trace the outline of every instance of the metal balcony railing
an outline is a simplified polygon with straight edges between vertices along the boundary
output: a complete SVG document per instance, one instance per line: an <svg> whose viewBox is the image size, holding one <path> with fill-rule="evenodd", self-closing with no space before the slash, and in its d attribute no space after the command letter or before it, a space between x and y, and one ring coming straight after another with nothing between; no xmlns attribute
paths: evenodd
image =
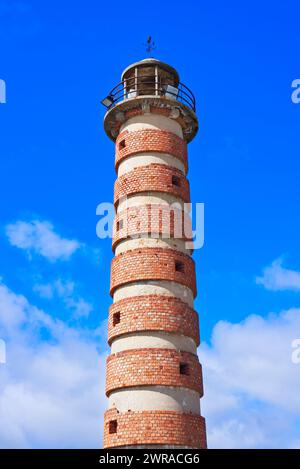
<svg viewBox="0 0 300 469"><path fill-rule="evenodd" d="M181 83L174 85L169 82L158 79L154 75L150 76L144 76L129 78L125 79L111 90L108 96L102 102L109 110L121 101L142 96L163 96L180 102L189 108L196 112L196 103L194 95L188 87Z"/></svg>

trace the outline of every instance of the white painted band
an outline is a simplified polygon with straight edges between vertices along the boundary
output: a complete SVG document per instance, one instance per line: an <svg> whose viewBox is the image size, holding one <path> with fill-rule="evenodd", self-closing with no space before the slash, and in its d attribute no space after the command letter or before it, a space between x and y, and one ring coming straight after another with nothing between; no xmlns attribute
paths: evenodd
<svg viewBox="0 0 300 469"><path fill-rule="evenodd" d="M180 124L176 121L170 118L165 116L161 116L157 114L149 114L151 113L135 116L129 119L121 126L120 133L127 130L131 132L144 129L151 129L162 130L171 132L180 137L183 138L183 133Z"/></svg>
<svg viewBox="0 0 300 469"><path fill-rule="evenodd" d="M187 303L191 307L193 308L194 302L194 298L192 290L184 285L175 282L163 280L150 280L148 281L142 281L136 282L122 286L116 289L113 296L113 301L116 302L126 298L137 296L146 295L157 295L170 296L178 298Z"/></svg>
<svg viewBox="0 0 300 469"><path fill-rule="evenodd" d="M118 412L152 410L164 410L184 412L191 412L198 415L200 414L200 401L199 394L195 391L185 388L161 386L143 386L115 391L110 394L108 401L108 408L117 408Z"/></svg>
<svg viewBox="0 0 300 469"><path fill-rule="evenodd" d="M156 204L167 205L169 206L174 204L174 207L179 209L184 210L189 213L191 208L189 204L184 203L181 198L162 192L157 192L150 191L130 196L129 197L120 199L117 209L118 213L130 207L139 206L143 206L146 204Z"/></svg>
<svg viewBox="0 0 300 469"><path fill-rule="evenodd" d="M160 164L169 166L177 169L181 171L185 174L185 167L182 161L175 157L171 155L163 153L150 152L144 153L146 152L130 156L120 162L118 169L118 177L119 177L139 167L146 166L150 164Z"/></svg>
<svg viewBox="0 0 300 469"><path fill-rule="evenodd" d="M118 244L115 251L115 255L117 255L133 249L148 247L155 248L161 248L177 250L188 255L191 255L191 250L185 248L186 241L179 239L169 238L171 239L165 238L157 238L144 237L136 239L127 239L120 242Z"/></svg>
<svg viewBox="0 0 300 469"><path fill-rule="evenodd" d="M169 349L197 354L197 346L192 338L182 335L163 332L156 332L153 331L149 332L139 332L123 335L114 339L111 345L111 353L116 353L128 350L150 348Z"/></svg>

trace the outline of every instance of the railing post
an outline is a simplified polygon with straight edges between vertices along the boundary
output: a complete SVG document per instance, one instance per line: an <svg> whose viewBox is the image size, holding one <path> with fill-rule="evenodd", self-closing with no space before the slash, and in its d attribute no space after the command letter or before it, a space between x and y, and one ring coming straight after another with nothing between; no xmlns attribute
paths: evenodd
<svg viewBox="0 0 300 469"><path fill-rule="evenodd" d="M125 78L123 82L124 96L123 100L124 99L126 99L127 93L127 79Z"/></svg>
<svg viewBox="0 0 300 469"><path fill-rule="evenodd" d="M138 96L138 67L136 67L135 70L135 84L136 96Z"/></svg>
<svg viewBox="0 0 300 469"><path fill-rule="evenodd" d="M158 77L158 68L159 67L155 66L155 95L158 96L159 94L159 89L158 84L159 86Z"/></svg>

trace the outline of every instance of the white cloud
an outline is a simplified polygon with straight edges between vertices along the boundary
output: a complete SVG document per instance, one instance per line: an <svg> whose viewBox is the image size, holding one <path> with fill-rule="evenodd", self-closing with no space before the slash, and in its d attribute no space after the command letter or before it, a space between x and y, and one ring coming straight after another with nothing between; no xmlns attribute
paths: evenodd
<svg viewBox="0 0 300 469"><path fill-rule="evenodd" d="M18 221L13 224L6 225L6 233L9 240L10 244L24 250L30 254L33 253L40 255L52 262L60 260L67 260L82 246L77 240L67 239L62 237L55 232L52 224L46 221L33 220L29 222L23 221Z"/></svg>
<svg viewBox="0 0 300 469"><path fill-rule="evenodd" d="M54 295L53 290L53 285L49 283L47 284L38 284L34 285L33 290L37 293L38 293L41 298L50 299L52 299Z"/></svg>
<svg viewBox="0 0 300 469"><path fill-rule="evenodd" d="M58 279L51 284L36 284L33 289L42 297L48 299L52 299L56 297L62 299L65 306L69 309L73 311L76 318L83 317L88 317L93 310L93 306L77 294L76 291L75 283L71 281L65 281L61 279Z"/></svg>
<svg viewBox="0 0 300 469"><path fill-rule="evenodd" d="M266 267L263 271L263 276L256 278L256 283L263 285L266 289L275 291L284 290L289 290L300 291L300 272L293 270L287 269L282 266L282 259L276 259L270 266Z"/></svg>
<svg viewBox="0 0 300 469"><path fill-rule="evenodd" d="M34 285L34 289L41 297L49 299L53 298L56 294L60 298L68 297L74 293L75 284L71 281L64 281L60 279L56 279L53 283L43 284L38 284Z"/></svg>
<svg viewBox="0 0 300 469"><path fill-rule="evenodd" d="M92 305L81 298L73 299L74 298L70 298L66 299L66 306L74 311L74 315L76 318L87 317L89 316L93 309Z"/></svg>
<svg viewBox="0 0 300 469"><path fill-rule="evenodd" d="M18 326L23 323L28 313L28 304L26 300L23 296L18 296L16 295L12 296L8 294L7 286L0 284L0 318L2 327L8 331L12 330Z"/></svg>
<svg viewBox="0 0 300 469"><path fill-rule="evenodd" d="M102 414L104 406L104 352L98 353L97 344L105 341L97 339L91 331L88 337L86 332L73 329L62 322L54 319L28 302L24 296L16 294L1 283L0 288L0 337L6 341L7 361L5 365L0 365L0 448L101 448L101 430Z"/></svg>
<svg viewBox="0 0 300 469"><path fill-rule="evenodd" d="M202 411L207 420L209 446L213 448L269 448L292 447L300 439L300 401L299 397L300 381L300 365L293 364L291 358L293 349L291 345L296 336L300 334L300 309L291 309L278 315L272 314L268 317L251 316L241 323L234 324L222 321L216 325L213 332L211 345L202 344L200 358L204 366L204 374L205 396L203 400Z"/></svg>

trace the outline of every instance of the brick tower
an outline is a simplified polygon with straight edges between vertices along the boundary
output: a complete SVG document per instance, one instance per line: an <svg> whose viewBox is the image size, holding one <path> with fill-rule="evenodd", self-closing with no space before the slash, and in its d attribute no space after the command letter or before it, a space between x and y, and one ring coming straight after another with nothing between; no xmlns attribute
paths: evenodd
<svg viewBox="0 0 300 469"><path fill-rule="evenodd" d="M113 238L114 257L111 269L111 295L114 300L109 312L108 340L111 347L111 354L107 359L106 392L108 399L108 409L105 414L104 448L206 448L205 421L200 412L200 399L203 394L201 366L196 355L199 342L198 316L193 307L196 291L195 268L191 249L186 247L186 242L190 237L190 222L186 205L190 200L187 172L187 144L195 136L198 126L193 95L189 89L180 83L177 71L163 62L150 58L131 65L122 73L121 81L102 102L107 108L104 123L106 133L115 143L115 165L117 176L114 193L116 213ZM184 225L185 230L177 230L179 225Z"/></svg>

